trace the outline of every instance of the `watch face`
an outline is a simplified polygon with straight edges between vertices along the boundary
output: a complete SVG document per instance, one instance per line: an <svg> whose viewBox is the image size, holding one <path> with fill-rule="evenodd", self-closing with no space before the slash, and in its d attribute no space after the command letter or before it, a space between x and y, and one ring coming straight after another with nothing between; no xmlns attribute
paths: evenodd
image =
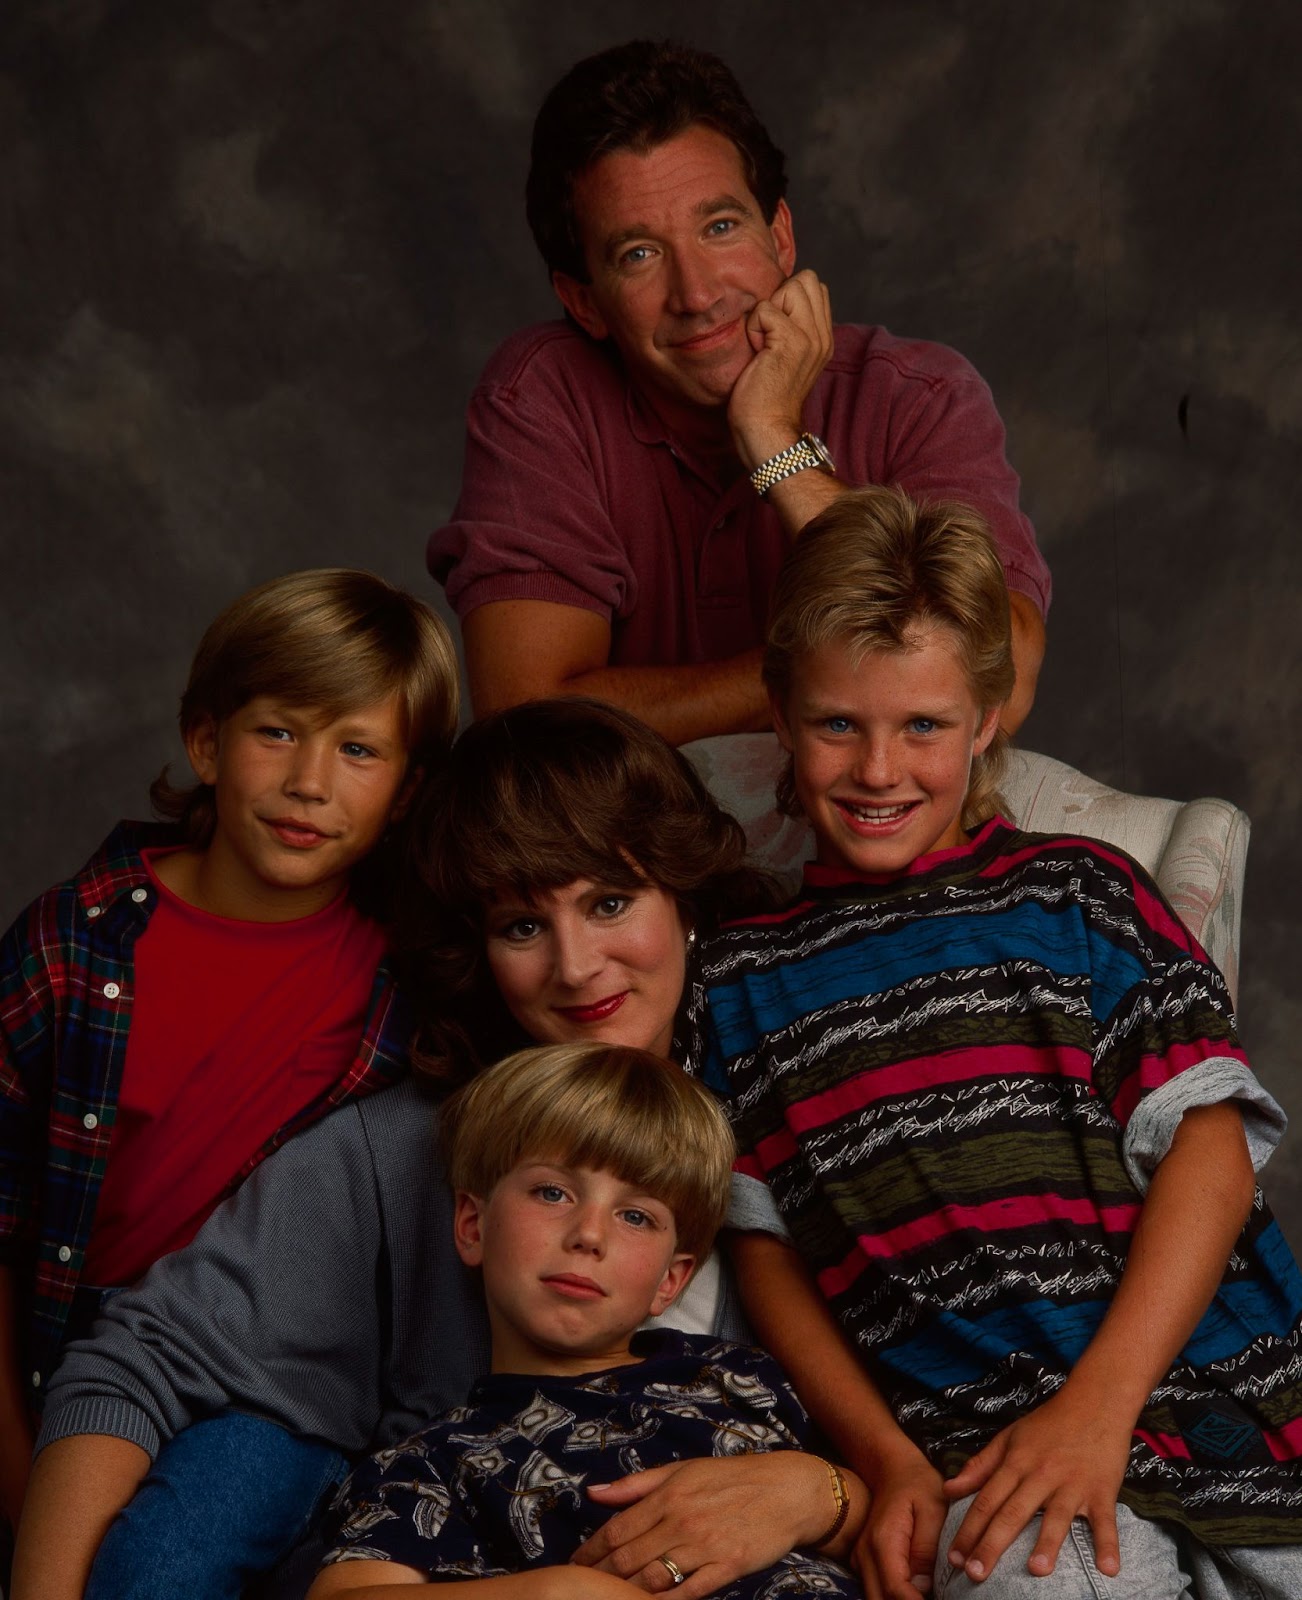
<svg viewBox="0 0 1302 1600"><path fill-rule="evenodd" d="M819 460L820 466L830 472L835 473L835 465L825 444L818 436L807 432L801 436L803 442L807 444Z"/></svg>

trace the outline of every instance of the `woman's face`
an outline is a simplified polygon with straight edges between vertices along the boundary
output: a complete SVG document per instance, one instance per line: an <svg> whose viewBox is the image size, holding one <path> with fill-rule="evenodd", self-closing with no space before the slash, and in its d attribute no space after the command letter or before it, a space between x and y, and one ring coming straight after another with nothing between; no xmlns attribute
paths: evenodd
<svg viewBox="0 0 1302 1600"><path fill-rule="evenodd" d="M652 884L631 890L579 879L559 889L541 892L528 902L502 897L487 907L486 951L491 971L508 1008L527 1034L536 1042L604 1042L639 1047L667 1056L685 977L686 933L675 897Z"/></svg>

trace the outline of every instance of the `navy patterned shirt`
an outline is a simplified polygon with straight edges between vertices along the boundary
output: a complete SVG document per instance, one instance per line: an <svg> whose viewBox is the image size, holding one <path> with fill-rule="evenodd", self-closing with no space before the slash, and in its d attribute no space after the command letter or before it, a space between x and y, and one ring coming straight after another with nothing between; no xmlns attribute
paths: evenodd
<svg viewBox="0 0 1302 1600"><path fill-rule="evenodd" d="M572 1552L618 1510L590 1500L585 1487L680 1460L802 1448L809 1421L774 1360L760 1350L662 1328L635 1335L632 1348L641 1361L577 1377L493 1374L475 1384L468 1404L449 1413L404 1443L372 1457L355 1471L340 1497L344 1521L326 1563L353 1560L393 1561L423 1572L434 1582L498 1576L567 1562ZM797 1592L860 1599L860 1586L839 1564L799 1551L719 1592L719 1600L761 1600Z"/></svg>

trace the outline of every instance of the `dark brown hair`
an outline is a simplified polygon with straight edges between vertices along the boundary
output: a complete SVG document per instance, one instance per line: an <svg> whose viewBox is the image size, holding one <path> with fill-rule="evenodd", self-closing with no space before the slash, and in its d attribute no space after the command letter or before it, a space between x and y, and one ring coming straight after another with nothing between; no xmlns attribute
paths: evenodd
<svg viewBox="0 0 1302 1600"><path fill-rule="evenodd" d="M578 697L530 702L475 722L458 739L441 779L423 795L411 828L412 855L400 928L405 986L423 1016L417 1064L437 1077L459 1078L529 1042L499 997L485 955L485 912L496 898L507 895L525 901L583 878L620 890L656 885L677 898L686 926L707 928L770 901L769 880L746 865L746 838L738 822L719 808L688 761L636 717L614 707Z"/></svg>
<svg viewBox="0 0 1302 1600"><path fill-rule="evenodd" d="M547 267L586 283L589 277L573 205L574 181L600 158L622 148L644 154L699 123L716 130L737 146L746 180L768 224L787 189L785 159L754 112L732 72L718 57L671 41L634 40L579 61L548 93L535 121L525 199L528 222Z"/></svg>
<svg viewBox="0 0 1302 1600"><path fill-rule="evenodd" d="M806 526L785 559L775 587L762 671L765 684L779 702L789 694L796 661L827 643L843 644L857 657L871 651L910 649L920 628L940 626L953 638L970 689L983 711L1004 704L1012 690L1014 678L1008 593L999 557L983 518L970 507L944 502L916 503L899 488L870 488L843 494ZM1006 735L998 729L989 747L974 758L961 824L967 830L978 827L1002 807L997 785L1005 762ZM796 816L800 811L789 760L776 789L779 809Z"/></svg>

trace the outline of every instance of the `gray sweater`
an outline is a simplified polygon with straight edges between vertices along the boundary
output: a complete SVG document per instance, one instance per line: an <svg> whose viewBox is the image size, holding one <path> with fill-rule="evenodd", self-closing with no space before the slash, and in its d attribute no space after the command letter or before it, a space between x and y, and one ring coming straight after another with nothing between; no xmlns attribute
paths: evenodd
<svg viewBox="0 0 1302 1600"><path fill-rule="evenodd" d="M264 1416L297 1433L354 1453L395 1443L429 1418L463 1402L473 1380L489 1368L489 1328L475 1277L463 1267L452 1245L452 1200L437 1147L437 1103L411 1079L340 1109L292 1140L259 1167L186 1248L160 1259L137 1286L110 1297L90 1339L71 1343L49 1389L38 1448L69 1434L96 1433L128 1439L151 1454L192 1420L230 1407Z"/></svg>
<svg viewBox="0 0 1302 1600"><path fill-rule="evenodd" d="M453 1203L437 1143L437 1103L419 1081L412 1079L337 1110L262 1163L233 1197L217 1209L190 1245L157 1261L139 1284L108 1298L91 1338L71 1343L50 1385L37 1449L69 1434L105 1434L129 1440L151 1454L190 1422L229 1408L252 1413L353 1455L397 1443L430 1419L464 1402L473 1381L489 1370L490 1338L477 1275L463 1267L453 1245ZM736 1341L748 1336L726 1277L713 1330Z"/></svg>

